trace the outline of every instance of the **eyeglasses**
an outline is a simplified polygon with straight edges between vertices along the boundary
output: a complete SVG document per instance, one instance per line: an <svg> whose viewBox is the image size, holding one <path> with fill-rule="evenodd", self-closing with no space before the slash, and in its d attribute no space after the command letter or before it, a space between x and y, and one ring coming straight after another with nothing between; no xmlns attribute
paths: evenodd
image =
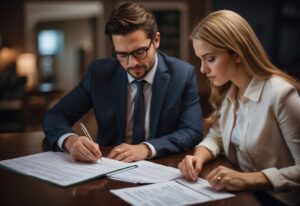
<svg viewBox="0 0 300 206"><path fill-rule="evenodd" d="M152 42L152 40L151 39L149 46L145 48L140 48L135 50L131 52L121 52L113 51L112 54L118 61L123 62L127 62L129 58L130 54L131 55L137 59L142 59L146 58L149 48L150 49Z"/></svg>

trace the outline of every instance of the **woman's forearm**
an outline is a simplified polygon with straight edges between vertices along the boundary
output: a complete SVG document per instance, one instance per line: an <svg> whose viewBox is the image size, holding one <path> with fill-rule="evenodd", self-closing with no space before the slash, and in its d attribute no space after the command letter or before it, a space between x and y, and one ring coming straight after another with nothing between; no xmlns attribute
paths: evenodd
<svg viewBox="0 0 300 206"><path fill-rule="evenodd" d="M272 185L266 176L261 172L251 172L249 173L244 173L246 176L245 180L246 179L247 181L248 189L263 190L270 190L272 189Z"/></svg>
<svg viewBox="0 0 300 206"><path fill-rule="evenodd" d="M201 147L197 147L195 150L194 155L196 158L201 160L203 164L207 162L208 162L213 159L212 153L205 147L199 146Z"/></svg>

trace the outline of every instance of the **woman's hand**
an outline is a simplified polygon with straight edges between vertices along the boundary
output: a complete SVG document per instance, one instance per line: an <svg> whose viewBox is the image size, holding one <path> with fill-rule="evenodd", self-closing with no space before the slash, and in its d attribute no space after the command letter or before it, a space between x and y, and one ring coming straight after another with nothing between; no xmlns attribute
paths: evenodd
<svg viewBox="0 0 300 206"><path fill-rule="evenodd" d="M206 178L209 183L217 190L222 190L224 189L234 191L238 191L250 189L268 189L272 188L270 183L266 177L262 172L251 172L245 173L236 171L223 166L219 166L213 170L208 174Z"/></svg>
<svg viewBox="0 0 300 206"><path fill-rule="evenodd" d="M208 149L204 147L200 146L201 147L197 147L193 156L189 155L185 156L185 157L178 165L178 169L179 167L180 171L185 178L196 181L198 178L200 172L204 163L209 161L212 159L212 155Z"/></svg>
<svg viewBox="0 0 300 206"><path fill-rule="evenodd" d="M178 164L178 169L179 167L180 171L185 178L196 181L198 178L198 176L202 168L203 163L202 162L200 159L195 156L187 155L186 155L184 159Z"/></svg>

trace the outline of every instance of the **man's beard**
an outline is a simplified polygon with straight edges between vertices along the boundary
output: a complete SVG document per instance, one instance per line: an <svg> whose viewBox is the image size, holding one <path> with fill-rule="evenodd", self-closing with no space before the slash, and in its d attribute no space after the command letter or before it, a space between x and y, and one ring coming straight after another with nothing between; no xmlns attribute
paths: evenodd
<svg viewBox="0 0 300 206"><path fill-rule="evenodd" d="M135 79L141 79L145 77L148 73L151 70L145 65L137 65L134 67L130 67L126 68L126 71ZM136 77L136 70L137 68L137 73L139 73L141 72L142 74L142 76L141 76L138 74L138 77Z"/></svg>

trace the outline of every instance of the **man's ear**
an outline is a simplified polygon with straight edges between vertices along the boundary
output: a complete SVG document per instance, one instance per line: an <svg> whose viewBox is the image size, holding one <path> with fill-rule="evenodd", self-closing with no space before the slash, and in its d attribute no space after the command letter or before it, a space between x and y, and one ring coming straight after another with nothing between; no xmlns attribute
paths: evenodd
<svg viewBox="0 0 300 206"><path fill-rule="evenodd" d="M153 43L156 49L159 48L160 42L160 32L156 32L156 33L153 39Z"/></svg>

